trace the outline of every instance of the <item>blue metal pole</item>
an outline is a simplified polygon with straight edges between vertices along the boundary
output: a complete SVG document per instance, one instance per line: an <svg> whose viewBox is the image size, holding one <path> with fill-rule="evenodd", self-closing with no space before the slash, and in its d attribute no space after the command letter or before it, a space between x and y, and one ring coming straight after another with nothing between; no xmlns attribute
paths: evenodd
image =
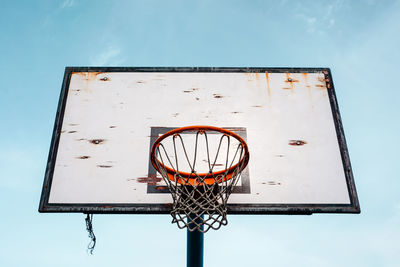
<svg viewBox="0 0 400 267"><path fill-rule="evenodd" d="M197 230L196 230L192 232L188 230L187 231L187 267L203 267L204 242L204 233ZM191 215L188 217L193 218L194 215ZM203 228L205 227L201 226L201 230L205 229ZM189 221L191 219L188 219L188 223Z"/></svg>

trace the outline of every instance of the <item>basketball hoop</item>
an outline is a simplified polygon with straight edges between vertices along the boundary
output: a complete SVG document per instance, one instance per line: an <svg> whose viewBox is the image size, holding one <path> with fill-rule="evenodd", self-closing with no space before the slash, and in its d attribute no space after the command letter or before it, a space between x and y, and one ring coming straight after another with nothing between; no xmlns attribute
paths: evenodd
<svg viewBox="0 0 400 267"><path fill-rule="evenodd" d="M173 206L171 212L173 223L177 223L179 228L187 228L191 231L207 232L211 228L216 230L227 223L227 202L233 188L240 179L241 173L247 165L249 160L249 151L246 143L237 133L221 128L209 126L189 126L172 130L159 137L154 143L151 150L151 162L155 169L160 173L168 187L173 199ZM193 137L188 142L187 137Z"/></svg>

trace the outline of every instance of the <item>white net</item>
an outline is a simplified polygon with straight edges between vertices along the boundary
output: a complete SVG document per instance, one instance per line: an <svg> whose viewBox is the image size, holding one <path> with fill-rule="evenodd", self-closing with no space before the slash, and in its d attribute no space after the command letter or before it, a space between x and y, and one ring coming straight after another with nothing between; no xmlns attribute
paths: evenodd
<svg viewBox="0 0 400 267"><path fill-rule="evenodd" d="M206 232L210 229L218 229L223 225L227 225L227 202L233 188L240 179L240 174L247 164L249 158L247 146L242 139L235 134L230 135L228 131L222 132L216 130L200 129L180 132L162 138L162 142L156 143L152 152L154 157L152 161L154 166L163 178L169 189L173 199L173 206L171 212L172 222L177 224L179 228L188 228L188 230Z"/></svg>

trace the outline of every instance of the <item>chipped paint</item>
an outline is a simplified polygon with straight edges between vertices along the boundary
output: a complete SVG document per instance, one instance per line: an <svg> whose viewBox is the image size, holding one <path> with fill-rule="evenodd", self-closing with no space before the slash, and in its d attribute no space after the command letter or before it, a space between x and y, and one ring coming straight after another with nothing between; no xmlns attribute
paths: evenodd
<svg viewBox="0 0 400 267"><path fill-rule="evenodd" d="M89 142L95 145L103 144L105 141L105 139L91 139L93 140L88 140Z"/></svg>
<svg viewBox="0 0 400 267"><path fill-rule="evenodd" d="M161 182L162 178L156 177L158 176L154 174L150 174L146 177L138 177L137 180L139 183L146 183L150 185L155 185L159 182Z"/></svg>
<svg viewBox="0 0 400 267"><path fill-rule="evenodd" d="M97 167L102 168L111 168L114 166L110 165L97 165Z"/></svg>
<svg viewBox="0 0 400 267"><path fill-rule="evenodd" d="M289 145L294 146L301 146L307 144L307 142L303 140L290 140L289 143Z"/></svg>
<svg viewBox="0 0 400 267"><path fill-rule="evenodd" d="M85 156L81 156L75 158L77 159L88 159L91 157L89 156L83 155Z"/></svg>

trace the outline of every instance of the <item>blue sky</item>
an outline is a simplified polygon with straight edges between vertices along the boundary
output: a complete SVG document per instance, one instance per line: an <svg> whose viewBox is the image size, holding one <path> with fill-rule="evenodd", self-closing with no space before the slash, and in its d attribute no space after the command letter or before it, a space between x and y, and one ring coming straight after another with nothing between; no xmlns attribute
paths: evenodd
<svg viewBox="0 0 400 267"><path fill-rule="evenodd" d="M58 99L65 66L202 66L331 67L347 140L362 211L361 215L261 216L229 216L229 227L207 233L205 239L205 266L399 266L400 214L400 183L398 171L400 96L397 65L400 60L400 1L208 1L105 1L2 1L0 11L0 192L2 202L0 266L185 266L186 233L170 223L170 217L166 215L99 215L94 218L98 244L92 257L84 250L88 241L82 214L39 214L37 210Z"/></svg>

